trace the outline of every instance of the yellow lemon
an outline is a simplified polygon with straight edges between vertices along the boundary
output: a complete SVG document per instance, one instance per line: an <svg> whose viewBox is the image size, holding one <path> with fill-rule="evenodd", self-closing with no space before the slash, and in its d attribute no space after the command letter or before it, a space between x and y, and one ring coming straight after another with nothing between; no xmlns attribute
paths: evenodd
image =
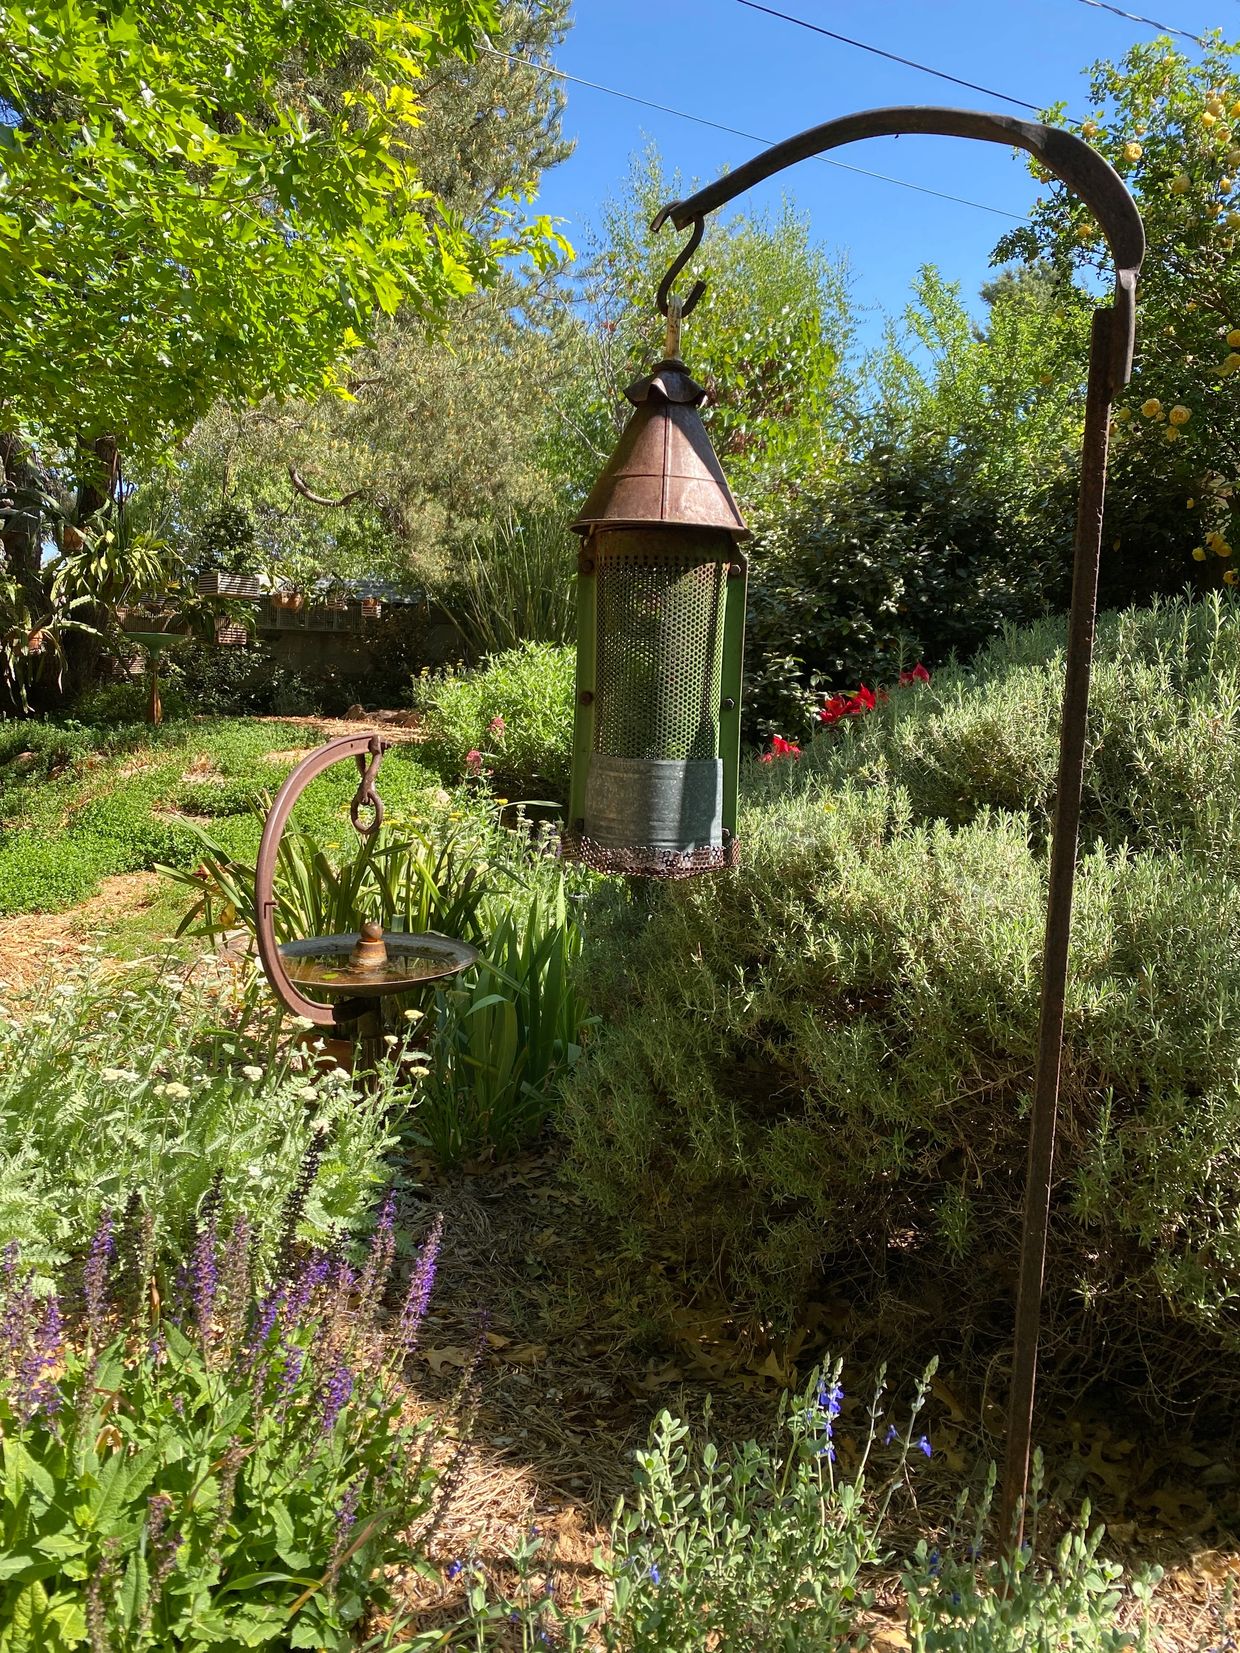
<svg viewBox="0 0 1240 1653"><path fill-rule="evenodd" d="M1191 410L1182 404L1176 404L1169 411L1168 417L1172 426L1184 426L1191 417Z"/></svg>
<svg viewBox="0 0 1240 1653"><path fill-rule="evenodd" d="M1172 180L1170 188L1173 194L1180 195L1186 194L1191 186L1191 180L1187 174L1181 173Z"/></svg>
<svg viewBox="0 0 1240 1653"><path fill-rule="evenodd" d="M1097 133L1099 129L1097 123L1091 119L1083 123L1081 129L1081 135L1087 139L1094 137Z"/></svg>
<svg viewBox="0 0 1240 1653"><path fill-rule="evenodd" d="M1162 405L1159 399L1151 397L1142 404L1141 413L1148 418L1159 418L1162 413Z"/></svg>
<svg viewBox="0 0 1240 1653"><path fill-rule="evenodd" d="M1201 562L1206 561L1206 552L1203 547L1198 546L1193 548L1191 555L1194 560Z"/></svg>
<svg viewBox="0 0 1240 1653"><path fill-rule="evenodd" d="M1133 140L1124 145L1123 152L1125 159L1134 162L1138 161L1142 158L1143 152L1142 146Z"/></svg>

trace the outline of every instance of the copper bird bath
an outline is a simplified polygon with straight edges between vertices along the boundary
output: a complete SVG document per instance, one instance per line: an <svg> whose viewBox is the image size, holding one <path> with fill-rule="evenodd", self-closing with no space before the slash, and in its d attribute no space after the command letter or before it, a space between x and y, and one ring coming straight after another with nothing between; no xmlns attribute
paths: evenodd
<svg viewBox="0 0 1240 1653"><path fill-rule="evenodd" d="M383 820L383 804L374 786L385 745L375 733L333 740L312 752L292 771L278 791L265 822L256 867L255 893L257 942L261 964L276 997L292 1013L331 1033L354 1040L364 1064L372 1068L382 1053L382 999L456 974L477 962L479 953L467 943L432 932L415 934L386 929L373 920L364 921L358 931L278 942L275 923L278 904L275 884L280 842L294 806L305 788L329 767L353 756L361 777L349 810L352 824L363 839L377 831ZM328 1001L309 996L304 988L330 994Z"/></svg>
<svg viewBox="0 0 1240 1653"><path fill-rule="evenodd" d="M1130 378L1134 344L1136 279L1146 249L1142 220L1122 180L1101 155L1069 132L1008 116L938 107L895 107L861 112L817 126L770 148L688 198L666 205L654 220L692 233L659 287L658 306L669 322L665 360L627 392L637 411L574 526L585 535L579 585L578 707L574 751L574 797L565 849L606 870L673 877L734 862L732 745L739 716L739 659L734 690L720 674L718 636L730 631L738 654L743 615L726 620L721 602L708 609L711 637L656 639L650 669L631 686L605 666L611 639L637 633L653 600L636 585L605 613L598 586L607 556L661 568L676 556L688 567L745 571L734 542L745 531L695 411L699 397L679 352L680 317L691 312L705 288L699 280L680 304L671 288L701 239L707 215L787 166L862 138L919 133L974 139L1025 149L1092 210L1116 264L1113 304L1093 311L1044 953L1003 1495L1004 1541L1021 1543L1031 1450L1034 1391L1057 1116L1071 918L1085 754L1086 721L1094 634L1111 400ZM655 712L688 684L706 736L700 753L658 749ZM674 808L646 774L613 776L619 745L606 732L620 723L625 731L624 753L663 765L656 777ZM706 770L683 759L713 759L724 767L713 817L692 789ZM698 656L714 662L713 676L686 670ZM661 843L650 827L671 820Z"/></svg>

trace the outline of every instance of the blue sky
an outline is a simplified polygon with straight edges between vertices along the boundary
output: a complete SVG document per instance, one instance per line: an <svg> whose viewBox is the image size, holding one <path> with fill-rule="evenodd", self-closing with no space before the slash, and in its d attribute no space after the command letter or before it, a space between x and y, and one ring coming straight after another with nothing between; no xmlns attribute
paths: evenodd
<svg viewBox="0 0 1240 1653"><path fill-rule="evenodd" d="M1034 116L1029 112L878 58L725 0L577 0L574 27L555 61L570 74L775 141L840 114L885 104L942 103ZM862 338L875 338L878 311L900 311L918 265L933 261L972 298L987 276L994 243L1037 194L1023 161L998 145L909 136L853 145L835 158L999 210L985 211L862 177L811 159L744 197L745 206L777 203L782 190L809 216L815 238L829 249L848 252L857 302L872 315ZM775 8L1042 107L1063 98L1077 114L1085 108L1083 69L1101 56L1119 57L1135 39L1153 39L1156 32L1078 0L768 0ZM577 141L573 158L544 178L539 207L565 220L565 232L580 246L602 200L618 192L631 156L653 138L669 167L703 183L765 147L570 83L564 130ZM1123 7L1196 34L1217 25L1240 37L1240 2L1230 0L1118 0ZM668 229L669 260L679 239Z"/></svg>

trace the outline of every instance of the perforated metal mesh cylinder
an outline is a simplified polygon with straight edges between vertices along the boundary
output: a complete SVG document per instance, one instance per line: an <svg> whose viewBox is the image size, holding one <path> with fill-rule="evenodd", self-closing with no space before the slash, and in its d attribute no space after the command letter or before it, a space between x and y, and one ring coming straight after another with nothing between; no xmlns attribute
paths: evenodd
<svg viewBox="0 0 1240 1653"><path fill-rule="evenodd" d="M706 546L687 542L682 530L607 532L594 537L597 625L594 751L621 758L713 761L718 758L725 593L732 546L725 535L714 536L716 560L701 561Z"/></svg>

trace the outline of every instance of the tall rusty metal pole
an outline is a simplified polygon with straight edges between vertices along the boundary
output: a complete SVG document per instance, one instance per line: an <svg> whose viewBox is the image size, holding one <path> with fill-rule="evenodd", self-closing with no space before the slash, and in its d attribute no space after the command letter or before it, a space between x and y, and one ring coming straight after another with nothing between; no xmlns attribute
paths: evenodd
<svg viewBox="0 0 1240 1653"><path fill-rule="evenodd" d="M1097 309L1093 316L1077 519L1056 799L1053 821L1039 1027L1031 1116L1014 1347L1001 1510L1001 1538L1017 1553L1023 1540L1026 1496L1032 1448L1033 1413L1062 1062L1070 936L1084 774L1088 708L1097 602L1111 403L1113 392L1116 310Z"/></svg>

